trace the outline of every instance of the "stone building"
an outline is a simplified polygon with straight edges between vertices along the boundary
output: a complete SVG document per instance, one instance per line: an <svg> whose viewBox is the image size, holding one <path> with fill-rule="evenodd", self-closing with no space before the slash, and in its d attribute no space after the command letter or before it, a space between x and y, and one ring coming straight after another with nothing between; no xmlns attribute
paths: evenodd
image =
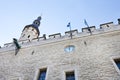
<svg viewBox="0 0 120 80"><path fill-rule="evenodd" d="M22 32L20 39L16 42L17 44L13 43L13 42L5 44L3 45L5 46L0 48L0 80L120 80L120 23L118 18L118 24L113 24L113 22L105 23L106 24L101 24L99 29L96 29L94 25L88 28L82 28L82 32L78 32L78 30L65 31L65 35L61 35L60 33L49 35L49 38L46 38L46 34L41 37L39 37L39 31L38 27L40 24L41 17L38 17L33 23L33 24L25 26ZM72 39L70 38L70 34L72 34ZM17 45L21 46L19 49Z"/></svg>

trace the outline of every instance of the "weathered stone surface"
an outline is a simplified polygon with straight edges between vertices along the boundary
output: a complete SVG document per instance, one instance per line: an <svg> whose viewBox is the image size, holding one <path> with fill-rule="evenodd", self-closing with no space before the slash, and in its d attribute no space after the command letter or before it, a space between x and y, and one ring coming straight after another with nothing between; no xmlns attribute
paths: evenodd
<svg viewBox="0 0 120 80"><path fill-rule="evenodd" d="M17 55L15 55L15 51L14 49L9 47L1 48L0 51L0 80L37 80L39 69L46 68L47 68L46 80L65 80L65 72L68 71L75 71L75 79L78 80L120 80L120 75L119 73L120 71L117 71L112 61L113 57L117 57L120 58L120 31L118 27L117 26L118 30L110 31L112 30L105 32L107 31L101 32L99 33L95 32L91 35L88 35L86 32L86 36L81 36L79 33L74 36L73 39L70 39L70 37L64 38L63 37L55 39L46 40L39 42L39 41L27 43L28 44L21 44L22 48L20 50ZM75 50L69 53L65 52L64 49L64 48L69 45L73 45L75 46Z"/></svg>

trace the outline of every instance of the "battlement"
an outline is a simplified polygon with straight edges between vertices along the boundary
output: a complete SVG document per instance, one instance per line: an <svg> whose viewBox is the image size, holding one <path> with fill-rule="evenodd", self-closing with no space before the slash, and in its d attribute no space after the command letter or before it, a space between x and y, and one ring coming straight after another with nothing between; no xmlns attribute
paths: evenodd
<svg viewBox="0 0 120 80"><path fill-rule="evenodd" d="M109 23L100 24L100 27L101 29L104 28L102 29L114 26L113 22L107 22Z"/></svg>
<svg viewBox="0 0 120 80"><path fill-rule="evenodd" d="M57 33L49 35L48 34L48 38L46 38L46 34L42 34L44 35L38 38L33 39L30 41L29 39L25 40L20 40L19 43L22 47L32 46L33 45L37 45L49 43L58 41L70 39L70 35L71 33L73 38L86 36L90 36L99 34L103 34L104 33L113 31L120 30L120 19L118 19L118 24L114 24L113 22L103 23L105 24L100 24L100 28L96 29L96 27L94 26L90 26L89 29L90 29L92 34L91 35L88 29L88 27L82 28L82 32L78 32L78 30L77 29L69 31L67 31L66 30L65 35L61 35L61 33ZM2 47L0 47L0 52L9 50L14 49L15 49L15 44L14 46L13 42L9 43L4 44L4 46Z"/></svg>
<svg viewBox="0 0 120 80"><path fill-rule="evenodd" d="M91 26L89 27L91 31L92 32L97 29L96 28L95 26ZM82 32L89 32L88 27L85 28L82 28Z"/></svg>

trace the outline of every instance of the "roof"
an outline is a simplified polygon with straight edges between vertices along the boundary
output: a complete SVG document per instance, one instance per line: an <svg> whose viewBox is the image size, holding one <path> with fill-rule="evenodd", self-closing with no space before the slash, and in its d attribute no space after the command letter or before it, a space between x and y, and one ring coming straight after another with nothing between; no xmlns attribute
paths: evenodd
<svg viewBox="0 0 120 80"><path fill-rule="evenodd" d="M38 31L38 35L39 37L40 32L38 28L39 27L37 27L33 24L29 25L26 25L23 30L23 32L25 28L27 28L31 27L35 29L36 29L37 33Z"/></svg>

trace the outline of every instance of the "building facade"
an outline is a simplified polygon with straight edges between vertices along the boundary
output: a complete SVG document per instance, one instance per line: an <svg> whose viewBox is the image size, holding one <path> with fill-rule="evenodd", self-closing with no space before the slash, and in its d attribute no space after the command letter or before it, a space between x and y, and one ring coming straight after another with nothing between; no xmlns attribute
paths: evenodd
<svg viewBox="0 0 120 80"><path fill-rule="evenodd" d="M93 26L89 27L90 31L89 32L88 27L86 28L82 28L82 32L78 32L78 30L73 30L65 32L65 35L61 35L60 33L49 35L49 39L44 35L41 37L39 37L39 31L38 27L40 24L41 17L38 17L33 23L33 24L25 26L25 27L22 32L20 39L19 38L18 43L21 47L16 54L17 47L13 42L5 44L4 47L0 47L0 80L120 80L120 24L113 24L113 22L105 23L106 24L101 24L99 29L97 29ZM70 37L71 32L72 34L72 40Z"/></svg>

